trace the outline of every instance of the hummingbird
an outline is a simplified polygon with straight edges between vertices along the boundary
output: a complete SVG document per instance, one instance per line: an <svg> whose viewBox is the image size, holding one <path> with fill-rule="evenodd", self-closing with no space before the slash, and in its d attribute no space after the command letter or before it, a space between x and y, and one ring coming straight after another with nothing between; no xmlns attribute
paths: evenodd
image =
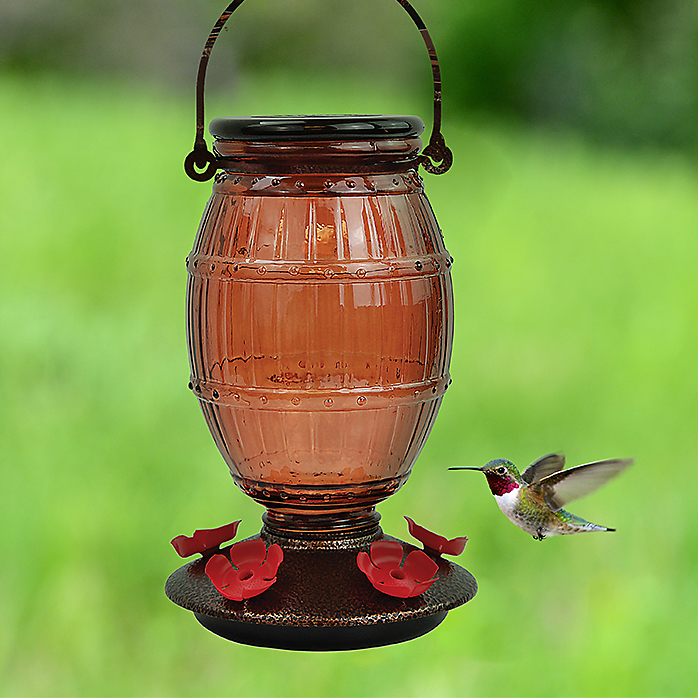
<svg viewBox="0 0 698 698"><path fill-rule="evenodd" d="M570 534L587 531L616 531L614 529L594 524L563 509L566 503L590 493L632 464L633 459L615 459L599 461L581 465L565 470L565 456L559 453L544 455L535 461L520 474L514 463L504 459L494 459L483 467L465 466L448 468L451 470L476 470L484 473L490 488L501 510L509 520L540 542L548 536Z"/></svg>

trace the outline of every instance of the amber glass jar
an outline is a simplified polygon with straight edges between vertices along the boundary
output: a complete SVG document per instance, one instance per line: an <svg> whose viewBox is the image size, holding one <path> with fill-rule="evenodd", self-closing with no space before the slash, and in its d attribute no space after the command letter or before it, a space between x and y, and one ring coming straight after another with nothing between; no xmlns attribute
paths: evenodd
<svg viewBox="0 0 698 698"><path fill-rule="evenodd" d="M423 124L417 117L271 117L213 120L210 129L224 170L218 174L188 263L187 328L192 388L199 400L213 437L239 488L266 507L265 525L278 532L358 534L378 524L374 506L404 484L432 426L449 380L453 317L450 259L417 170Z"/></svg>

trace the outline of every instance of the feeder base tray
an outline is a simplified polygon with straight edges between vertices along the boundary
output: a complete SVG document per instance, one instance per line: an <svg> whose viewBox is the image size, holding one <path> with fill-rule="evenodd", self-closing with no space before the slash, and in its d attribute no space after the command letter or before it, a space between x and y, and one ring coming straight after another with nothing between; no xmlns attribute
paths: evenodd
<svg viewBox="0 0 698 698"><path fill-rule="evenodd" d="M281 540L273 539L284 547L284 559L278 571L276 583L260 595L240 602L227 599L219 594L204 572L205 560L200 558L177 569L166 582L166 595L176 604L193 612L197 620L210 631L229 640L244 644L290 650L321 651L352 650L398 643L418 637L432 630L443 621L448 611L467 602L477 593L477 582L468 571L439 556L433 558L439 567L437 581L422 595L404 599L390 596L377 591L357 566L356 559L359 550L368 550L370 546L366 543L357 547L349 542L342 548L312 545L304 549L287 548ZM406 553L417 548L400 540ZM379 533L373 540L397 540ZM262 531L262 537L268 545L271 540Z"/></svg>

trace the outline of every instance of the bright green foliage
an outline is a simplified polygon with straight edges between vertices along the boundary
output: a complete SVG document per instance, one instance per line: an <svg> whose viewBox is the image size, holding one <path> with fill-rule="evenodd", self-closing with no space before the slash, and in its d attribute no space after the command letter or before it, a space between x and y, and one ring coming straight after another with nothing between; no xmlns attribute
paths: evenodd
<svg viewBox="0 0 698 698"><path fill-rule="evenodd" d="M452 256L457 318L451 385L432 435L406 487L380 506L386 532L407 538L403 514L448 537L466 535L471 539L459 561L478 578L480 593L429 635L404 645L351 653L299 654L237 646L210 634L163 596L164 580L181 562L169 544L171 537L242 518L241 538L259 530L261 509L233 486L190 392L184 332L185 259L211 186L186 179L181 164L193 141L193 102L113 85L4 81L0 83L0 226L4 264L0 282L0 540L0 694L11 696L685 696L695 693L698 637L698 515L695 508L698 314L698 170L681 154L600 150L571 137L447 122L445 136L456 157L452 172L425 181ZM482 464L498 456L523 464L554 450L565 450L569 463L633 456L637 464L574 510L619 530L614 534L561 537L537 543L502 517L483 478L446 471L448 466ZM291 93L290 81L258 85L248 101L209 107L210 116L251 112L423 110L380 92L313 85Z"/></svg>

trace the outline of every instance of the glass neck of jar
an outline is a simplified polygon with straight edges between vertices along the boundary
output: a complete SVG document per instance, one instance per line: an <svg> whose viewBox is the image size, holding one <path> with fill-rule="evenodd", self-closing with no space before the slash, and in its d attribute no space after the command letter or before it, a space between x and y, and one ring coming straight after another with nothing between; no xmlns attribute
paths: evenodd
<svg viewBox="0 0 698 698"><path fill-rule="evenodd" d="M422 147L421 138L382 139L371 140L256 142L218 139L214 143L214 152L220 160L220 166L227 171L256 174L351 173L394 173L417 168Z"/></svg>

